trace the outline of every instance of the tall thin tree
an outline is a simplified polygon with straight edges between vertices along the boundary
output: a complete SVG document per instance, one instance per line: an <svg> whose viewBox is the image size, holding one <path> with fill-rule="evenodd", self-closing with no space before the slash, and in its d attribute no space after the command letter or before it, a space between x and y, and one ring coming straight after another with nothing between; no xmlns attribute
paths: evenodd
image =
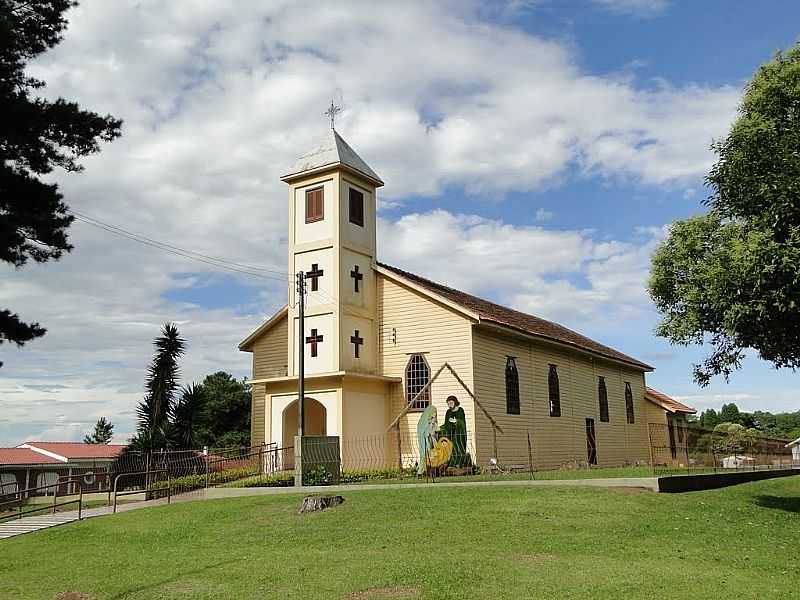
<svg viewBox="0 0 800 600"><path fill-rule="evenodd" d="M138 421L138 429L136 437L131 444L141 450L149 451L166 448L170 445L171 427L171 420L174 414L176 392L179 388L180 371L178 361L185 352L185 340L181 338L177 327L171 323L167 323L163 326L161 335L154 341L155 351L152 363L148 368L146 383L146 395L137 408Z"/></svg>

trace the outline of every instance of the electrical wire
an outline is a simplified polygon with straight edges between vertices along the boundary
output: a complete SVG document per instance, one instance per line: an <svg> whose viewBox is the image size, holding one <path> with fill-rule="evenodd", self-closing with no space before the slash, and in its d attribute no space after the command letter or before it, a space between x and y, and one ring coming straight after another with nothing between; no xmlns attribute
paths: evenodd
<svg viewBox="0 0 800 600"><path fill-rule="evenodd" d="M69 210L77 220L108 232L169 253L203 263L217 268L248 275L259 278L283 281L291 281L292 279L287 273L240 263L208 255L156 240L127 230L71 209Z"/></svg>

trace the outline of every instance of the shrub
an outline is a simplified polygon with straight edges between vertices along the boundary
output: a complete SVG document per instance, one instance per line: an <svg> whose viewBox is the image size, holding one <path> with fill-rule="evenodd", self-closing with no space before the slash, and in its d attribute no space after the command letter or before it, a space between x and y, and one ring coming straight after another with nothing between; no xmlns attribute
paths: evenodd
<svg viewBox="0 0 800 600"><path fill-rule="evenodd" d="M294 476L292 472L283 472L269 475L259 475L229 484L225 487L239 487L243 488L256 487L289 487L294 485Z"/></svg>
<svg viewBox="0 0 800 600"><path fill-rule="evenodd" d="M245 478L253 475L253 469L239 468L222 471L210 472L208 475L208 485L217 485ZM183 488L196 489L206 486L206 474L195 474L171 479L169 483L173 489L178 488ZM166 490L168 484L167 480L162 480L152 484L149 488L151 491Z"/></svg>

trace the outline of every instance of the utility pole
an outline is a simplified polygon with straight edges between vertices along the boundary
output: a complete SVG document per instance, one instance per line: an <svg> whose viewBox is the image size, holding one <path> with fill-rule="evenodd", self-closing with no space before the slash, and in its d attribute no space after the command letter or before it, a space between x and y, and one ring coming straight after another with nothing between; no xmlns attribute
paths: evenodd
<svg viewBox="0 0 800 600"><path fill-rule="evenodd" d="M298 435L302 438L304 434L304 350L305 335L304 328L305 283L305 273L301 270L297 275L298 307L298 329L299 333L298 342Z"/></svg>

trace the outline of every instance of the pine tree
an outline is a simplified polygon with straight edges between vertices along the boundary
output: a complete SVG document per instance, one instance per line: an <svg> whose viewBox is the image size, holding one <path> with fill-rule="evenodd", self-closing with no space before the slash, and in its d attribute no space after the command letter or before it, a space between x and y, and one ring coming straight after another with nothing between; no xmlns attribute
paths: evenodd
<svg viewBox="0 0 800 600"><path fill-rule="evenodd" d="M111 141L120 135L121 121L83 110L76 104L60 98L52 102L32 95L33 91L44 86L43 82L25 75L27 63L59 43L67 24L64 13L75 4L72 0L44 0L36 1L0 0L0 260L20 268L30 260L41 262L56 260L71 249L66 232L73 219L56 184L43 182L39 177L49 174L57 167L73 173L83 170L77 159L99 151L99 141ZM46 330L37 323L26 323L14 312L3 308L0 312L0 344L7 342L20 346L45 334Z"/></svg>
<svg viewBox="0 0 800 600"><path fill-rule="evenodd" d="M113 436L113 431L114 427L111 422L107 421L105 417L101 417L95 424L93 433L84 437L84 443L91 444L109 444Z"/></svg>

